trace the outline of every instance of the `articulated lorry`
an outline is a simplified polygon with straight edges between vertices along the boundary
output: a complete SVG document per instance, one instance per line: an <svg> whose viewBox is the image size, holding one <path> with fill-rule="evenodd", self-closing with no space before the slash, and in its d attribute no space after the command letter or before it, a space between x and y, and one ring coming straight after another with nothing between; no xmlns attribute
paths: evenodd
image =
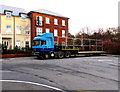
<svg viewBox="0 0 120 92"><path fill-rule="evenodd" d="M87 55L95 55L105 53L103 50L102 52L103 48L101 43L101 45L97 45L95 41L98 41L96 40L89 39L88 41L90 44L93 40L96 45L95 46L92 44L83 45L83 39L78 38L78 39L75 38L71 40L71 39L72 38L68 39L70 38L67 38L69 44L69 42L72 43L69 41L73 41L71 42L74 43L74 39L76 39L76 41L80 39L82 43L81 45L81 43L76 45L74 44L70 45L70 44L65 45L63 46L58 44L56 45L54 41L54 37L52 33L43 33L43 34L38 36L33 39L32 54L40 58L46 58L44 59L53 58L64 58L64 57L68 58L73 55L75 56L78 55L82 54ZM87 47L87 50L85 50L85 47ZM84 39L85 40L87 41L88 40ZM78 41L77 43L79 43ZM96 49L98 50L95 50Z"/></svg>

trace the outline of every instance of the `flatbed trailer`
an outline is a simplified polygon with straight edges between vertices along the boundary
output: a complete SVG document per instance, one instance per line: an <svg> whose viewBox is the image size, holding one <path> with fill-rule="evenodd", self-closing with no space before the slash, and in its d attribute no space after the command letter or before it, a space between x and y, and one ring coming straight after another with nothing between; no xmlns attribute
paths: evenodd
<svg viewBox="0 0 120 92"><path fill-rule="evenodd" d="M36 44L32 46L33 49L32 54L40 58L47 58L45 59L52 58L64 58L64 57L68 58L73 55L76 55L74 56L82 54L87 55L93 55L104 54L106 53L105 51L101 51L104 49L103 48L101 43L101 46L100 46L96 44L97 47L94 47L93 49L93 45L87 45L83 45L83 43L79 45L77 44L76 46L73 42L72 46L71 44L67 44L67 46L59 46L54 44L54 37L52 33L44 33L40 36L38 36L33 39L33 42ZM92 41L90 38L89 42ZM83 39L80 41L83 42ZM85 49L85 48L87 48L86 52ZM91 48L91 46L92 46L92 49ZM78 39L80 39L79 37ZM89 49L90 49L91 49L90 51ZM100 48L97 48L98 47ZM96 51L97 50L99 51Z"/></svg>

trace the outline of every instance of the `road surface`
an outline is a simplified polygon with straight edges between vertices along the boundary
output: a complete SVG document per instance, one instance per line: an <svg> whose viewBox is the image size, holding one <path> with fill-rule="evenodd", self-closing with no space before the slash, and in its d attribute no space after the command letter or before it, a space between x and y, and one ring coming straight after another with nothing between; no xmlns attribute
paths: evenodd
<svg viewBox="0 0 120 92"><path fill-rule="evenodd" d="M119 72L118 65L118 57L116 56L89 56L91 57L79 56L81 57L76 57L60 59L39 59L35 57L28 57L10 58L2 59L2 71L3 88L4 90L9 89L14 90L12 89L19 90L21 89L26 90L72 90L118 90L118 70ZM10 86L13 86L10 84L13 84L14 88ZM38 84L40 85L35 85Z"/></svg>

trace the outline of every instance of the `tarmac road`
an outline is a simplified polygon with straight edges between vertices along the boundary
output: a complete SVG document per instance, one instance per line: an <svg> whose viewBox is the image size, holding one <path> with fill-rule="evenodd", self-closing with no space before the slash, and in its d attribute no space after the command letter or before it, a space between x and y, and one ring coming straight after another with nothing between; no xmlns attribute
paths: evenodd
<svg viewBox="0 0 120 92"><path fill-rule="evenodd" d="M60 59L46 59L48 60L42 59L42 60L35 57L26 57L14 58L2 59L2 77L4 81L3 84L3 89L6 90L6 89L11 90L15 89L16 91L17 89L19 90L23 88L23 90L61 90L59 91L64 90L118 90L118 57L116 56L96 56L86 57L80 56L82 57L76 57ZM29 82L41 84L42 85L37 85L26 83ZM18 82L12 82L14 81L20 81ZM14 85L14 89L13 87L10 87ZM10 84L12 83L13 85ZM6 79L6 83L5 81Z"/></svg>

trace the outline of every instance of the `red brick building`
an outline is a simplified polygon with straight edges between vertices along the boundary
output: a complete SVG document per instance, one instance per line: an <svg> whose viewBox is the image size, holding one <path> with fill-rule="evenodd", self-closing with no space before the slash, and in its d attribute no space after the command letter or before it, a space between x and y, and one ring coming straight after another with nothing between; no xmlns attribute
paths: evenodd
<svg viewBox="0 0 120 92"><path fill-rule="evenodd" d="M56 44L58 44L67 45L67 41L68 29L68 19L70 19L59 14L55 13L52 12L44 9L40 9L40 10L35 11L31 11L27 14L30 16L31 20L31 39L32 41L34 37L40 34L45 33L53 33L54 35L54 40Z"/></svg>

